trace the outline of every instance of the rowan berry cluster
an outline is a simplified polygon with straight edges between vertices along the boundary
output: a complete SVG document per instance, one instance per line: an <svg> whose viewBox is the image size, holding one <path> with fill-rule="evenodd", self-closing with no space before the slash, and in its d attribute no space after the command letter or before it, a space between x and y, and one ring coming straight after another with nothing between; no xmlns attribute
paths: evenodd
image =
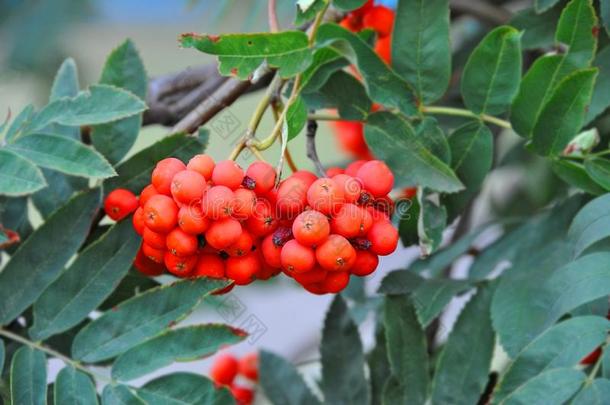
<svg viewBox="0 0 610 405"><path fill-rule="evenodd" d="M178 159L170 158L160 161L152 173L152 183L143 189L138 200L130 191L119 189L110 193L105 202L106 211L111 218L121 219L134 210L133 225L143 241L134 266L147 275L159 275L166 269L177 277L194 277L227 278L233 280L235 285L246 285L257 279L265 280L282 272L296 281L309 291L317 294L337 293L347 286L351 275L364 276L371 274L378 266L378 256L391 254L397 246L398 233L389 220L394 205L388 195L393 186L393 174L384 162L376 160L354 162L344 170L333 168L328 177L320 178L308 171L297 171L276 186L276 172L272 166L264 162L254 162L245 171L232 160L215 163L209 155L196 155L186 165Z"/></svg>
<svg viewBox="0 0 610 405"><path fill-rule="evenodd" d="M258 381L258 357L256 353L250 353L239 359L230 354L226 353L217 357L214 362L210 371L210 378L219 386L227 386L235 399L238 405L249 405L253 402L254 396L254 391L250 385ZM250 387L243 384L237 384L236 379L240 376L249 381Z"/></svg>

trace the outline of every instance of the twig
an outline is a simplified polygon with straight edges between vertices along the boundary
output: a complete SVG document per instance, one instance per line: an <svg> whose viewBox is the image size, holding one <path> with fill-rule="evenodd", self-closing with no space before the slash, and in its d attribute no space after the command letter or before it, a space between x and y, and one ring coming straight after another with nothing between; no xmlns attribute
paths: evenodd
<svg viewBox="0 0 610 405"><path fill-rule="evenodd" d="M451 0L450 5L452 10L468 14L493 25L501 25L506 23L512 18L512 13L503 7L491 4L482 0Z"/></svg>
<svg viewBox="0 0 610 405"><path fill-rule="evenodd" d="M280 30L276 9L276 0L268 0L268 16L270 31L273 32L277 32Z"/></svg>
<svg viewBox="0 0 610 405"><path fill-rule="evenodd" d="M320 177L326 177L326 173L324 168L318 157L315 141L318 125L316 121L311 119L307 121L306 134L306 141L307 157L313 162L318 173Z"/></svg>
<svg viewBox="0 0 610 405"><path fill-rule="evenodd" d="M286 147L284 155L285 155L286 162L288 166L293 173L299 170L295 163L293 158L288 147Z"/></svg>

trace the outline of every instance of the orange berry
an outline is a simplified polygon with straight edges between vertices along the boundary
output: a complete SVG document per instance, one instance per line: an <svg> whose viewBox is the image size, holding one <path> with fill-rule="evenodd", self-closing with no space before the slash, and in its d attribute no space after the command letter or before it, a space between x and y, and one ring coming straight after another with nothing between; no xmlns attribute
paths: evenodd
<svg viewBox="0 0 610 405"><path fill-rule="evenodd" d="M345 170L345 174L352 177L357 177L357 173L360 168L366 163L367 163L367 160L356 160L348 165Z"/></svg>
<svg viewBox="0 0 610 405"><path fill-rule="evenodd" d="M164 256L166 252L165 249L158 249L151 246L144 242L143 241L141 248L142 251L145 256L145 257L154 262L159 263L163 263L164 259Z"/></svg>
<svg viewBox="0 0 610 405"><path fill-rule="evenodd" d="M186 167L183 162L175 158L167 158L158 162L152 173L152 183L157 192L166 195L171 195L171 183L175 174L186 169Z"/></svg>
<svg viewBox="0 0 610 405"><path fill-rule="evenodd" d="M198 255L184 256L176 256L170 252L166 252L164 256L164 262L166 267L169 272L178 277L182 278L189 277L193 271L197 263L198 259Z"/></svg>
<svg viewBox="0 0 610 405"><path fill-rule="evenodd" d="M307 246L313 246L322 243L328 236L330 232L330 226L327 217L323 214L314 210L308 210L298 215L295 219L292 225L292 232L296 240L301 244Z"/></svg>
<svg viewBox="0 0 610 405"><path fill-rule="evenodd" d="M246 255L250 253L252 249L254 241L250 233L243 229L236 242L230 245L225 251L229 256L237 257Z"/></svg>
<svg viewBox="0 0 610 405"><path fill-rule="evenodd" d="M143 233L145 225L144 215L144 211L142 207L138 207L134 213L133 217L132 218L132 223L133 227L137 234L141 236Z"/></svg>
<svg viewBox="0 0 610 405"><path fill-rule="evenodd" d="M339 271L335 272L331 272L327 273L325 280L321 283L323 290L329 293L338 293L345 289L349 283L349 272L345 271Z"/></svg>
<svg viewBox="0 0 610 405"><path fill-rule="evenodd" d="M225 264L223 260L216 254L207 253L199 254L199 258L194 271L193 274L194 277L208 277L217 279L225 277Z"/></svg>
<svg viewBox="0 0 610 405"><path fill-rule="evenodd" d="M194 171L188 170L183 171L179 172L173 177L171 185L171 192L174 199L178 202L185 204L189 204L195 201L200 201L207 186L205 178L200 174Z"/></svg>
<svg viewBox="0 0 610 405"><path fill-rule="evenodd" d="M261 265L260 260L257 254L251 253L247 255L239 257L229 257L226 262L226 276L234 281L236 285L246 285L252 282L256 274L260 271Z"/></svg>
<svg viewBox="0 0 610 405"><path fill-rule="evenodd" d="M216 383L220 385L230 385L235 378L238 372L238 360L232 355L227 353L218 356L215 360L211 368L210 373L210 378Z"/></svg>
<svg viewBox="0 0 610 405"><path fill-rule="evenodd" d="M368 162L367 162L360 167L357 172L356 177L362 182L363 188L370 192L374 197L381 197L387 195L392 190L394 182L394 176L388 166L383 162L379 160L373 160Z"/></svg>
<svg viewBox="0 0 610 405"><path fill-rule="evenodd" d="M282 248L280 257L282 266L288 273L303 273L311 270L314 268L316 261L316 255L314 249L300 244L300 243L295 240L288 241Z"/></svg>
<svg viewBox="0 0 610 405"><path fill-rule="evenodd" d="M258 381L258 357L256 353L250 353L242 357L239 361L239 365L238 369L240 374L253 381Z"/></svg>
<svg viewBox="0 0 610 405"><path fill-rule="evenodd" d="M192 157L189 161L187 165L187 169L198 173L204 177L206 181L210 180L212 177L212 173L215 166L214 160L208 155L204 154L199 154Z"/></svg>
<svg viewBox="0 0 610 405"><path fill-rule="evenodd" d="M310 284L319 283L325 280L327 274L326 270L319 266L317 266L311 270L304 273L294 273L293 277L299 284L304 285Z"/></svg>
<svg viewBox="0 0 610 405"><path fill-rule="evenodd" d="M178 208L173 199L165 195L159 194L151 197L144 207L144 213L145 225L153 231L161 233L166 233L172 230L176 226L177 222Z"/></svg>
<svg viewBox="0 0 610 405"><path fill-rule="evenodd" d="M344 150L356 158L368 160L372 158L371 153L365 141L364 134L364 128L361 122L343 121L335 121L332 125L340 148ZM346 168L345 174L356 175L348 173Z"/></svg>
<svg viewBox="0 0 610 405"><path fill-rule="evenodd" d="M415 187L409 187L403 189L400 197L403 198L410 199L417 195L417 188Z"/></svg>
<svg viewBox="0 0 610 405"><path fill-rule="evenodd" d="M255 192L244 188L240 188L234 191L233 212L233 217L241 220L246 219L251 216L254 211L257 200Z"/></svg>
<svg viewBox="0 0 610 405"><path fill-rule="evenodd" d="M104 202L104 209L107 216L116 221L120 221L138 208L138 199L132 192L126 189L116 189L109 193Z"/></svg>
<svg viewBox="0 0 610 405"><path fill-rule="evenodd" d="M367 238L371 243L370 251L378 255L382 255L382 256L391 254L396 248L398 244L399 236L398 232L389 221L381 220L374 223L367 234Z"/></svg>
<svg viewBox="0 0 610 405"><path fill-rule="evenodd" d="M276 268L281 268L281 254L282 246L275 244L273 238L273 234L268 234L263 240L261 246L262 255L266 263L270 266Z"/></svg>
<svg viewBox="0 0 610 405"><path fill-rule="evenodd" d="M206 190L203 196L202 203L202 211L204 215L212 219L217 219L230 217L233 213L234 209L235 197L234 192L228 187L221 185L216 185Z"/></svg>
<svg viewBox="0 0 610 405"><path fill-rule="evenodd" d="M332 178L333 180L339 187L343 192L345 202L349 203L353 203L357 202L359 197L361 193L362 187L359 181L353 177L345 174L338 174Z"/></svg>
<svg viewBox="0 0 610 405"><path fill-rule="evenodd" d="M253 190L259 196L269 192L274 187L276 179L276 173L274 168L269 163L258 161L251 164L246 171L246 177L243 182L247 183L249 178L254 184L248 184L246 187Z"/></svg>
<svg viewBox="0 0 610 405"><path fill-rule="evenodd" d="M387 37L379 38L376 42L374 48L376 54L387 64L391 64L391 36L385 36Z"/></svg>
<svg viewBox="0 0 610 405"><path fill-rule="evenodd" d="M278 225L278 221L274 214L269 202L263 199L258 199L255 205L253 213L245 222L246 227L254 237L259 237L267 235L277 229Z"/></svg>
<svg viewBox="0 0 610 405"><path fill-rule="evenodd" d="M377 32L377 33L380 38L384 38L390 36L394 23L394 11L387 7L380 5L376 5L367 11L364 15L362 21L364 28L370 28Z"/></svg>
<svg viewBox="0 0 610 405"><path fill-rule="evenodd" d="M154 195L155 195L159 194L152 184L149 184L141 191L139 199L139 203L142 208L150 198Z"/></svg>
<svg viewBox="0 0 610 405"><path fill-rule="evenodd" d="M317 177L313 172L305 170L298 170L291 175L291 177L298 178L302 180L306 183L308 187L315 181L317 180Z"/></svg>
<svg viewBox="0 0 610 405"><path fill-rule="evenodd" d="M242 226L238 221L232 218L224 218L212 222L205 235L207 243L214 248L220 250L226 249L237 241L242 232Z"/></svg>
<svg viewBox="0 0 610 405"><path fill-rule="evenodd" d="M366 276L374 272L378 265L379 261L378 256L370 251L364 250L356 250L356 259L351 269L350 268L350 273L357 276Z"/></svg>
<svg viewBox="0 0 610 405"><path fill-rule="evenodd" d="M326 168L326 173L327 177L332 178L337 175L342 174L344 173L344 169L343 169L339 167L331 167L327 169Z"/></svg>
<svg viewBox="0 0 610 405"><path fill-rule="evenodd" d="M364 208L353 204L344 204L336 215L336 216L331 219L331 226L332 232L345 237L346 238L353 238L359 236L364 236L368 232L372 225L373 221L371 214Z"/></svg>
<svg viewBox="0 0 610 405"><path fill-rule="evenodd" d="M169 252L177 256L189 256L193 255L197 253L198 245L198 240L196 236L184 232L181 228L177 227L167 234L166 242L166 246Z"/></svg>
<svg viewBox="0 0 610 405"><path fill-rule="evenodd" d="M184 232L194 235L205 233L210 224L210 220L205 217L200 206L196 205L189 205L181 207L178 213L178 225Z"/></svg>
<svg viewBox="0 0 610 405"><path fill-rule="evenodd" d="M244 176L244 171L237 163L231 160L225 160L217 163L213 170L212 176L212 180L215 185L220 185L225 186L233 190L237 189L242 183Z"/></svg>
<svg viewBox="0 0 610 405"><path fill-rule="evenodd" d="M146 257L145 253L142 250L142 248L140 248L133 263L134 267L144 275L153 277L163 274L165 267L160 263L153 261Z"/></svg>
<svg viewBox="0 0 610 405"><path fill-rule="evenodd" d="M315 210L319 211L324 214L330 215L335 213L344 201L343 189L330 178L320 178L313 182L307 192L307 200L309 205Z"/></svg>
<svg viewBox="0 0 610 405"><path fill-rule="evenodd" d="M235 400L238 405L251 405L253 401L254 397L254 392L251 388L244 387L237 385L230 385L230 391Z"/></svg>
<svg viewBox="0 0 610 405"><path fill-rule="evenodd" d="M307 204L307 193L309 186L306 180L304 180L298 177L291 176L280 184L277 195L276 207L279 215L285 218L291 219L304 210Z"/></svg>
<svg viewBox="0 0 610 405"><path fill-rule="evenodd" d="M347 239L340 235L331 234L324 243L322 243L316 250L315 255L320 266L329 271L348 271L353 265L356 258L356 251Z"/></svg>
<svg viewBox="0 0 610 405"><path fill-rule="evenodd" d="M142 238L145 243L156 249L165 250L166 248L166 234L153 231L149 228L145 226L142 234Z"/></svg>
<svg viewBox="0 0 610 405"><path fill-rule="evenodd" d="M323 282L319 282L321 283L302 284L303 288L309 292L318 295L323 295L327 293L328 292L324 289Z"/></svg>

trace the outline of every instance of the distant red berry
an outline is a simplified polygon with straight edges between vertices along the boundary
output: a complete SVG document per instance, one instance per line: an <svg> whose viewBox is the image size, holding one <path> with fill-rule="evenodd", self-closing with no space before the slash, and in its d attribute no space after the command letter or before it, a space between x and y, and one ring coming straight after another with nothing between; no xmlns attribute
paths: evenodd
<svg viewBox="0 0 610 405"><path fill-rule="evenodd" d="M214 160L208 155L204 154L200 154L192 157L189 161L187 165L187 169L197 172L204 177L206 181L210 180L212 177L212 173L215 166Z"/></svg>
<svg viewBox="0 0 610 405"><path fill-rule="evenodd" d="M231 160L226 160L218 163L215 165L212 175L212 180L215 185L220 185L225 186L233 190L237 189L242 183L244 176L244 172L242 168L235 162Z"/></svg>
<svg viewBox="0 0 610 405"><path fill-rule="evenodd" d="M376 42L374 48L375 52L385 63L390 64L391 62L391 36L385 36L387 37L379 38Z"/></svg>
<svg viewBox="0 0 610 405"><path fill-rule="evenodd" d="M254 397L254 391L249 388L236 385L232 385L230 388L231 393L236 401L237 405L251 405L253 401Z"/></svg>
<svg viewBox="0 0 610 405"><path fill-rule="evenodd" d="M104 209L108 217L116 221L120 221L138 208L138 199L132 192L126 189L116 189L109 193L104 202Z"/></svg>
<svg viewBox="0 0 610 405"><path fill-rule="evenodd" d="M258 381L258 357L256 353L249 353L241 358L239 361L239 373L249 379L253 381Z"/></svg>
<svg viewBox="0 0 610 405"><path fill-rule="evenodd" d="M218 384L223 385L230 385L235 378L238 372L238 361L233 355L229 354L222 354L217 357L214 362L211 368L210 372L210 376L212 380Z"/></svg>
<svg viewBox="0 0 610 405"><path fill-rule="evenodd" d="M366 11L362 20L364 28L370 28L377 32L380 38L388 37L392 32L394 21L394 11L387 7L381 5L377 5Z"/></svg>
<svg viewBox="0 0 610 405"><path fill-rule="evenodd" d="M166 195L171 195L171 183L175 174L186 169L186 167L183 162L175 158L167 158L158 162L152 173L152 183L158 193Z"/></svg>

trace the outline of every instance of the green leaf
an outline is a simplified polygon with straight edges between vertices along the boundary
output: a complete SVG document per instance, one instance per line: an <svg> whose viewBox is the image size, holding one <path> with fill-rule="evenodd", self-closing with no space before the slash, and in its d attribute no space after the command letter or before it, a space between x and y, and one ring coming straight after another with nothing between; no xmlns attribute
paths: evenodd
<svg viewBox="0 0 610 405"><path fill-rule="evenodd" d="M439 99L445 92L449 84L451 72L451 55L449 35L449 0L400 0L397 7L392 42L392 65L396 71L415 88L418 99L424 103L429 104Z"/></svg>
<svg viewBox="0 0 610 405"><path fill-rule="evenodd" d="M554 6L559 0L534 0L534 4L536 12L541 13L542 13L547 10Z"/></svg>
<svg viewBox="0 0 610 405"><path fill-rule="evenodd" d="M590 101L593 87L597 74L597 69L581 69L569 75L559 83L556 90L542 109L539 117L533 130L532 145L536 151L542 155L555 155L560 154L568 143L577 135L583 124L586 108Z"/></svg>
<svg viewBox="0 0 610 405"><path fill-rule="evenodd" d="M471 54L464 68L461 84L461 91L466 106L472 111L478 114L499 114L505 112L510 105L519 88L522 61L520 43L521 33L512 27L506 26L501 26L488 33Z"/></svg>
<svg viewBox="0 0 610 405"><path fill-rule="evenodd" d="M601 365L601 375L605 378L610 378L610 350L606 349L602 351L601 360L602 364Z"/></svg>
<svg viewBox="0 0 610 405"><path fill-rule="evenodd" d="M346 304L341 296L337 295L333 301L326 315L322 337L321 351L322 373L322 389L325 403L368 404L370 395L369 387L366 381L364 370L365 359L358 329L350 315Z"/></svg>
<svg viewBox="0 0 610 405"><path fill-rule="evenodd" d="M491 170L493 161L493 135L487 126L479 122L470 122L460 127L453 132L449 138L449 144L451 149L452 161L451 167L467 189L459 193L444 196L442 200L448 207L449 217L453 218L461 213L471 199L476 196L488 172Z"/></svg>
<svg viewBox="0 0 610 405"><path fill-rule="evenodd" d="M447 212L444 206L439 206L425 196L425 191L418 192L418 198L420 209L420 213L418 221L418 228L419 244L422 256L428 256L438 249L442 241L443 232L447 224Z"/></svg>
<svg viewBox="0 0 610 405"><path fill-rule="evenodd" d="M434 318L436 318L452 299L453 297L470 289L471 287L470 283L465 280L439 279L428 279L419 285L413 292L411 298L416 309L418 319L423 327L427 327Z"/></svg>
<svg viewBox="0 0 610 405"><path fill-rule="evenodd" d="M317 14L323 9L330 0L296 0L296 15L294 23L295 26L299 26L308 22L314 19Z"/></svg>
<svg viewBox="0 0 610 405"><path fill-rule="evenodd" d="M270 67L277 68L281 77L288 78L304 71L310 64L312 60L312 52L309 46L307 35L301 31L284 31L277 33L257 33L212 35L188 33L181 36L180 41L181 45L186 48L194 48L205 53L218 56L219 64L219 70L222 75L234 75L243 80L247 79L265 60Z"/></svg>
<svg viewBox="0 0 610 405"><path fill-rule="evenodd" d="M367 354L367 362L370 374L369 379L371 390L371 405L381 405L383 398L383 390L388 377L391 373L387 352L387 347L385 337L385 331L382 327L378 327L375 336L375 347Z"/></svg>
<svg viewBox="0 0 610 405"><path fill-rule="evenodd" d="M55 170L63 173L78 176L93 178L105 178L114 176L116 173L110 164L96 151L80 142L60 135L37 133L18 138L14 143L9 145L10 149L40 166Z"/></svg>
<svg viewBox="0 0 610 405"><path fill-rule="evenodd" d="M584 165L586 171L589 176L598 184L606 190L610 190L610 161L605 159L599 158L591 158L585 160Z"/></svg>
<svg viewBox="0 0 610 405"><path fill-rule="evenodd" d="M149 405L183 405L188 404L231 405L235 404L235 400L225 387L216 388L211 380L197 374L182 372L178 372L159 377L145 384L142 388L138 390L138 395Z"/></svg>
<svg viewBox="0 0 610 405"><path fill-rule="evenodd" d="M76 192L81 191L88 187L88 182L87 178L68 176L53 170L43 168L42 170L47 186L33 194L31 197L35 207L46 220L52 213L66 203Z"/></svg>
<svg viewBox="0 0 610 405"><path fill-rule="evenodd" d="M411 293L427 280L410 270L396 270L387 274L383 279L379 288L378 292L382 294L393 295L399 295Z"/></svg>
<svg viewBox="0 0 610 405"><path fill-rule="evenodd" d="M555 39L555 34L557 23L561 13L561 7L553 7L545 12L540 14L536 12L535 8L531 7L517 12L510 21L510 25L523 32L521 40L521 47L525 50L544 48L548 48L554 45Z"/></svg>
<svg viewBox="0 0 610 405"><path fill-rule="evenodd" d="M245 338L246 333L225 325L211 324L207 325L194 325L166 331L130 349L119 356L115 361L112 368L112 377L119 380L131 380L144 375L171 364L175 361L190 361L211 355L223 347L237 343Z"/></svg>
<svg viewBox="0 0 610 405"><path fill-rule="evenodd" d="M602 1L600 1L600 15L604 26L609 36L610 34L610 3Z"/></svg>
<svg viewBox="0 0 610 405"><path fill-rule="evenodd" d="M588 105L584 123L585 125L590 123L610 106L610 92L607 91L610 85L610 46L607 46L597 54L593 66L597 68L600 72L595 83L590 104ZM610 4L610 3L601 2L604 4Z"/></svg>
<svg viewBox="0 0 610 405"><path fill-rule="evenodd" d="M591 178L582 164L568 159L556 159L551 162L551 167L554 173L562 180L568 184L578 188L590 194L595 195L603 194L605 190Z"/></svg>
<svg viewBox="0 0 610 405"><path fill-rule="evenodd" d="M76 96L80 89L77 67L75 61L71 58L67 58L62 64L55 75L50 94L49 101L52 102L67 97L71 98ZM50 132L80 141L80 128L63 126L58 124L53 124L48 126L47 130Z"/></svg>
<svg viewBox="0 0 610 405"><path fill-rule="evenodd" d="M96 362L114 357L122 353L161 332L188 314L206 295L227 285L226 281L199 278L192 280L183 280L149 290L122 303L115 308L105 313L80 331L73 342L72 351L74 358L88 362Z"/></svg>
<svg viewBox="0 0 610 405"><path fill-rule="evenodd" d="M92 125L110 122L137 114L145 110L146 106L142 100L125 90L107 85L91 85L88 91L84 91L72 98L63 98L52 102L45 107L36 115L27 128L29 133L40 131L48 125L54 123L70 126Z"/></svg>
<svg viewBox="0 0 610 405"><path fill-rule="evenodd" d="M400 199L396 201L396 211L400 216L398 219L398 228L400 237L403 245L406 246L416 245L419 241L418 230L417 230L420 211L420 207L416 197L414 196L409 199Z"/></svg>
<svg viewBox="0 0 610 405"><path fill-rule="evenodd" d="M577 257L589 247L595 243L604 239L610 235L610 194L605 194L589 202L577 213L572 222L568 231L568 239L573 249L573 256Z"/></svg>
<svg viewBox="0 0 610 405"><path fill-rule="evenodd" d="M408 83L399 76L384 62L379 57L375 52L362 38L335 24L328 23L320 26L316 38L317 46L329 46L341 54L357 66L359 71L363 78L367 92L373 101L387 106L396 108L408 116L416 115L417 111L414 91Z"/></svg>
<svg viewBox="0 0 610 405"><path fill-rule="evenodd" d="M492 305L492 318L501 343L509 356L513 357L529 343L557 321L563 315L583 304L610 294L610 270L607 265L610 259L610 252L600 252L581 257L559 268L555 265L539 266L532 268L524 268L519 277L503 277L496 292Z"/></svg>
<svg viewBox="0 0 610 405"><path fill-rule="evenodd" d="M397 115L387 112L378 112L370 115L365 127L365 139L375 156L385 161L393 171L397 182L396 186L410 186L414 184L437 191L453 192L461 190L463 186L453 171L430 151L423 142L416 134L414 129L408 121Z"/></svg>
<svg viewBox="0 0 610 405"><path fill-rule="evenodd" d="M134 268L132 268L113 291L111 295L99 306L99 310L107 310L132 297L150 289L158 287L161 284L153 278L144 275Z"/></svg>
<svg viewBox="0 0 610 405"><path fill-rule="evenodd" d="M493 291L490 286L479 288L474 297L469 301L452 330L437 363L432 388L432 403L473 404L477 402L484 390L488 380L495 343L495 337L490 318L490 307ZM476 343L476 350L472 350L472 345Z"/></svg>
<svg viewBox="0 0 610 405"><path fill-rule="evenodd" d="M565 56L565 62L572 68L580 68L589 66L594 56L597 45L597 35L595 31L598 22L592 0L572 0L564 9L559 20L556 33L556 42L568 45L568 50Z"/></svg>
<svg viewBox="0 0 610 405"><path fill-rule="evenodd" d="M610 396L610 380L598 378L594 380L591 384L585 384L579 393L574 398L571 403L573 405L602 405L607 404L607 401ZM602 8L604 3L602 1Z"/></svg>
<svg viewBox="0 0 610 405"><path fill-rule="evenodd" d="M548 370L564 367L572 367L578 364L581 359L605 341L610 325L608 320L598 316L583 316L566 320L554 326L536 338L523 349L508 368L501 380L496 387L493 397L498 402L520 390L527 382L544 372Z"/></svg>
<svg viewBox="0 0 610 405"><path fill-rule="evenodd" d="M68 261L76 252L85 239L94 216L98 209L101 202L101 193L99 189L93 189L76 196L52 215L27 239L23 242L0 274L0 297L4 297L0 312L0 324L7 324L18 316L37 299L40 295L55 279Z"/></svg>
<svg viewBox="0 0 610 405"><path fill-rule="evenodd" d="M102 405L145 405L146 403L130 388L124 385L118 384L108 384L104 389L102 393Z"/></svg>
<svg viewBox="0 0 610 405"><path fill-rule="evenodd" d="M4 363L6 356L6 351L4 343L4 341L0 339L0 370L2 370L4 369Z"/></svg>
<svg viewBox="0 0 610 405"><path fill-rule="evenodd" d="M307 119L307 107L303 101L302 97L298 96L292 104L287 109L285 121L287 126L288 134L288 140L295 138L301 131L304 127L306 123Z"/></svg>
<svg viewBox="0 0 610 405"><path fill-rule="evenodd" d="M333 0L333 2L334 6L335 6L341 10L346 11L350 11L361 7L365 4L367 0Z"/></svg>
<svg viewBox="0 0 610 405"><path fill-rule="evenodd" d="M22 405L39 405L46 404L46 392L47 386L46 381L47 377L46 360L44 353L27 346L23 346L15 352L12 359L10 373L10 381L11 403Z"/></svg>
<svg viewBox="0 0 610 405"><path fill-rule="evenodd" d="M98 402L95 388L89 376L77 370L70 366L65 366L59 373L56 378L54 388L54 404L98 405Z"/></svg>
<svg viewBox="0 0 610 405"><path fill-rule="evenodd" d="M35 114L35 109L33 105L29 104L21 110L19 114L14 118L11 124L8 128L5 135L5 139L7 142L11 142L19 136L21 132L29 123L29 122Z"/></svg>
<svg viewBox="0 0 610 405"><path fill-rule="evenodd" d="M505 405L536 404L562 404L569 400L576 392L587 377L583 372L577 370L566 368L557 368L545 372L530 380L517 391L498 404Z"/></svg>
<svg viewBox="0 0 610 405"><path fill-rule="evenodd" d="M101 75L100 83L119 87L131 92L142 100L146 100L147 82L147 75L143 64L132 40L126 40L108 56ZM141 115L137 115L108 124L103 124L92 128L91 138L93 146L105 156L111 163L115 164L125 156L136 140L141 124Z"/></svg>
<svg viewBox="0 0 610 405"><path fill-rule="evenodd" d="M90 312L94 310L111 294L115 287L129 270L133 262L141 240L133 230L132 222L127 220L116 224L100 238L81 252L73 263L49 286L35 303L33 308L34 322L28 333L36 341L45 339L52 335L62 332L74 326L87 317Z"/></svg>
<svg viewBox="0 0 610 405"><path fill-rule="evenodd" d="M41 189L46 186L46 182L39 168L38 168L28 160L13 152L7 149L0 149L0 195L17 196L29 194Z"/></svg>
<svg viewBox="0 0 610 405"><path fill-rule="evenodd" d="M424 404L427 398L429 381L428 372L428 358L425 335L418 322L413 305L405 295L386 297L384 316L384 323L386 334L387 349L392 375L384 390L384 404L402 403L407 404Z"/></svg>
<svg viewBox="0 0 610 405"><path fill-rule="evenodd" d="M158 161L168 157L174 157L186 161L196 154L203 153L207 145L209 136L207 130L200 130L197 137L180 134L171 135L142 150L116 167L118 176L107 180L104 183L105 190L113 190L117 188L125 188L138 193L149 183L152 172Z"/></svg>
<svg viewBox="0 0 610 405"><path fill-rule="evenodd" d="M319 89L326 83L331 75L349 65L349 62L338 52L328 47L321 47L323 48L316 49L313 54L313 60L310 66L302 73L301 88L303 93L313 92Z"/></svg>
<svg viewBox="0 0 610 405"><path fill-rule="evenodd" d="M443 163L450 164L452 160L452 155L447 137L435 118L431 117L426 117L415 127L416 131L416 135L421 138L421 140L431 151L434 155L440 159Z"/></svg>
<svg viewBox="0 0 610 405"><path fill-rule="evenodd" d="M259 379L266 396L274 404L298 405L317 404L321 403L313 394L303 379L294 366L281 357L270 352L264 351L260 351Z"/></svg>

